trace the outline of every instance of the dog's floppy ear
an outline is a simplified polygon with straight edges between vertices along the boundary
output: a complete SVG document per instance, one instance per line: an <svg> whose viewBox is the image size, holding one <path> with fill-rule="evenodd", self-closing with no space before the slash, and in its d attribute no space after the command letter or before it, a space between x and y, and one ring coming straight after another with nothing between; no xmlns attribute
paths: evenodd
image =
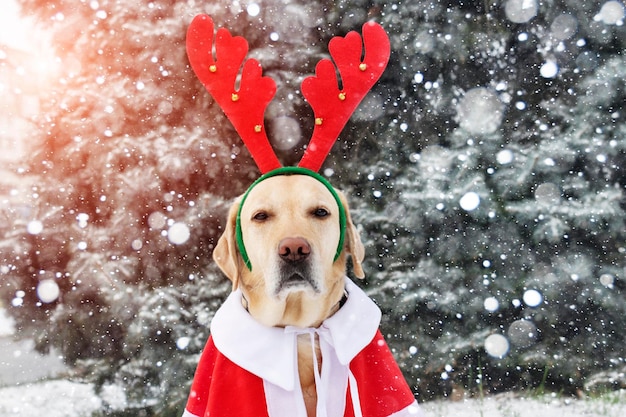
<svg viewBox="0 0 626 417"><path fill-rule="evenodd" d="M240 202L239 198L231 207L228 214L227 221L223 234L221 235L213 252L213 258L217 265L232 282L232 291L236 290L239 284L240 268L242 264L236 242L236 219Z"/></svg>
<svg viewBox="0 0 626 417"><path fill-rule="evenodd" d="M362 265L365 254L365 249L360 237L359 231L353 223L350 214L346 197L343 193L338 191L339 196L344 208L346 217L346 239L345 246L346 250L351 256L353 272L356 277L361 279L365 277Z"/></svg>

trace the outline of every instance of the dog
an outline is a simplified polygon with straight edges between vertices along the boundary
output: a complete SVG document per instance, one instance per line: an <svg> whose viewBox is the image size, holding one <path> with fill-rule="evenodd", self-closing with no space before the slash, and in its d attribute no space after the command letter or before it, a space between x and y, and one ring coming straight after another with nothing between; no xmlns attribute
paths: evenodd
<svg viewBox="0 0 626 417"><path fill-rule="evenodd" d="M255 357L249 352L255 350L252 334L260 332L265 344L259 351L283 351L285 337L294 337L298 387L292 387L296 396L288 396L287 390L275 388L283 382L267 383L274 377L267 376L260 394L264 399L253 400L245 393L254 383L247 371L237 384L244 391L221 396L241 395L241 399L222 415L247 416L243 410L232 411L243 403L254 403L249 408L268 406L266 411L250 411L251 416L283 416L332 417L367 415L367 398L376 398L375 403L387 403L383 416L419 416L420 410L410 390L377 329L381 313L370 299L345 276L348 261L351 257L352 273L358 278L365 278L362 265L365 255L365 248L350 215L345 195L310 175L277 175L258 183L243 197L238 198L230 209L224 231L213 251L214 261L232 283L233 293L215 317L211 329L217 348L210 343L205 351L236 351L224 355L238 362L237 356L245 356L239 363L253 374L264 375L285 367L276 364L286 355L259 354ZM334 348L330 348L323 330L338 323L349 332L355 332L344 343L349 346L355 338L365 337L357 349L369 343L371 349L384 351L386 359L380 361L368 353L361 371L339 365L341 354L337 354L342 348L335 339ZM201 371L202 359L194 381L185 416L204 417L208 393L200 394L199 379L208 378L213 381L235 371L211 372ZM385 362L383 374L391 370L394 387L376 387L382 377L373 377L370 385L367 368L374 368ZM249 262L247 266L237 241L238 226ZM345 239L342 235L340 218L344 210ZM374 394L366 396L369 384ZM358 371L363 379L357 383Z"/></svg>
<svg viewBox="0 0 626 417"><path fill-rule="evenodd" d="M277 176L260 183L251 191L241 212L243 238L250 250L249 254L252 264L260 266L250 271L244 265L237 251L235 237L235 225L239 204L233 205L229 213L226 229L213 252L215 262L232 282L234 291L241 285L245 307L256 320L269 327L317 327L327 318L336 312L344 293L344 278L348 254L351 255L355 275L359 278L364 278L362 267L365 251L358 232L348 214L346 227L347 243L338 260L333 260L339 237L337 222L339 210L334 198L320 182L308 176L297 175L293 176ZM316 394L311 346L306 341L306 335L299 335L298 340L298 370L308 416L315 416ZM321 368L321 358L319 351L319 341L316 341L317 361ZM338 192L342 204L347 207L346 196Z"/></svg>

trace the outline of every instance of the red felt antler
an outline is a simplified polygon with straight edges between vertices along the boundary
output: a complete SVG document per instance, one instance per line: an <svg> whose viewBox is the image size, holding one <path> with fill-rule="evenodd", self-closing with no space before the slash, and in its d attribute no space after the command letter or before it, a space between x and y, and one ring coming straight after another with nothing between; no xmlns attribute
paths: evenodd
<svg viewBox="0 0 626 417"><path fill-rule="evenodd" d="M314 111L315 125L312 137L299 166L318 171L343 128L358 105L382 74L388 62L390 54L390 44L388 36L380 25L374 22L369 22L363 25L363 42L365 46L365 54L363 60L361 36L355 32L350 32L344 37L334 37L329 44L329 50L341 77L342 86L340 90L334 64L328 59L321 60L316 67L316 75L306 78L302 84L302 92Z"/></svg>
<svg viewBox="0 0 626 417"><path fill-rule="evenodd" d="M268 172L281 166L269 142L264 126L264 112L276 91L276 84L271 78L262 76L262 69L258 61L252 59L244 60L248 52L248 42L242 37L232 37L229 31L223 28L217 31L215 45L215 60L212 54L214 31L213 20L207 15L197 15L188 28L186 44L189 61L194 71L207 90L223 110L244 142L262 173ZM235 90L238 72L244 64L238 90Z"/></svg>
<svg viewBox="0 0 626 417"><path fill-rule="evenodd" d="M187 34L187 52L192 68L205 87L229 118L252 155L262 174L281 167L267 137L263 121L264 112L276 91L276 84L268 77L263 77L260 64L253 59L244 60L248 52L248 43L241 37L232 37L229 31L223 28L217 31L215 43L215 60L212 53L214 32L213 20L207 15L197 15L190 25ZM315 126L312 137L299 166L314 171L318 171L344 126L361 101L383 73L390 57L390 41L383 28L377 23L369 22L363 25L363 40L357 32L350 32L344 37L334 37L329 44L329 50L334 62L328 59L321 60L316 67L316 75L305 79L302 84L302 93L313 109L315 117ZM237 75L243 66L238 90L236 90ZM338 70L341 80L341 90L336 71Z"/></svg>

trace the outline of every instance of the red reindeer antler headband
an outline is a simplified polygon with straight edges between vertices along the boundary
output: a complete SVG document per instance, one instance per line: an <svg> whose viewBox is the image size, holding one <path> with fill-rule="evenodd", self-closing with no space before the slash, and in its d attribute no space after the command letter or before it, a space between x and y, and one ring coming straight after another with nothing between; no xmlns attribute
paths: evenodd
<svg viewBox="0 0 626 417"><path fill-rule="evenodd" d="M264 112L276 91L276 84L271 78L262 76L262 69L258 61L251 59L244 60L248 52L248 42L240 36L232 37L227 29L221 28L214 35L214 25L210 16L201 14L195 17L189 27L187 35L187 52L191 65L197 76L225 113L246 145L262 174L281 167L268 139L264 125ZM306 77L302 84L302 93L314 110L315 126L311 140L298 166L317 173L341 131L358 105L382 74L389 60L390 46L388 36L379 24L369 21L363 25L363 42L359 33L351 32L344 37L334 37L329 44L329 50L333 61L324 58L317 64L315 76ZM239 88L236 89L237 77L242 66ZM342 89L337 78L336 70L340 72ZM213 54L213 40L215 36L215 58Z"/></svg>
<svg viewBox="0 0 626 417"><path fill-rule="evenodd" d="M329 44L330 54L334 61L323 59L316 65L316 75L303 79L302 92L314 111L315 125L312 137L298 167L282 167L271 146L264 128L264 112L276 91L276 84L271 78L262 76L262 69L258 61L251 59L244 60L248 52L248 44L243 37L232 37L229 31L223 28L219 29L215 37L215 57L213 57L214 23L208 15L197 15L190 25L187 34L187 52L192 68L207 90L223 110L241 137L263 175L248 188L241 201L236 222L236 241L245 265L252 271L252 267L244 244L241 226L241 210L250 191L258 183L273 176L297 174L308 175L320 181L334 197L338 205L340 236L335 256L335 261L342 251L345 238L346 218L345 210L337 193L327 180L317 173L341 131L361 101L383 73L390 56L390 43L387 35L381 26L373 22L366 23L363 27L363 39L355 32L348 33L346 37L334 37ZM236 89L237 77L243 65L238 89ZM340 90L336 70L340 72L342 86Z"/></svg>

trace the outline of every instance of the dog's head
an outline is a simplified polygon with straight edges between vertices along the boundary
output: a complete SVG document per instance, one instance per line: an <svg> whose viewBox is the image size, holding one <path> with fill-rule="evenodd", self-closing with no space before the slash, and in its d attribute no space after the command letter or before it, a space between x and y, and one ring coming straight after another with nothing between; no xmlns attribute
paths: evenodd
<svg viewBox="0 0 626 417"><path fill-rule="evenodd" d="M345 196L309 175L278 175L261 181L249 190L240 208L242 198L238 199L230 210L225 230L214 250L213 257L217 264L233 283L233 289L241 287L249 312L256 319L267 326L284 326L315 327L333 313L343 295L347 254L351 255L354 275L362 279L364 275L361 265L364 255L364 249L358 233L351 220ZM245 251L250 263L247 267L237 242L237 215L240 219L240 239L245 245ZM340 218L342 209L345 214L345 240L338 250L342 235Z"/></svg>

